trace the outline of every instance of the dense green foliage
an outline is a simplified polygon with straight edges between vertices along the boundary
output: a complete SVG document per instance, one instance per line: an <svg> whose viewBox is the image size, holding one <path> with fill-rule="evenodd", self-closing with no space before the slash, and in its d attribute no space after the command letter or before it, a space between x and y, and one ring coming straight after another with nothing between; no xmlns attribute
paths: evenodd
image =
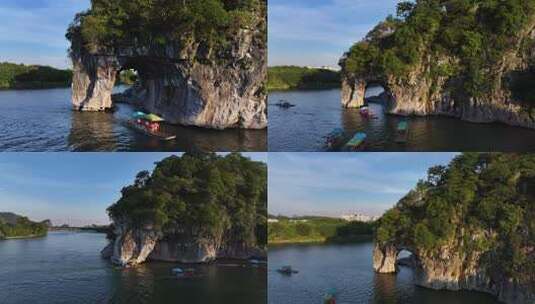
<svg viewBox="0 0 535 304"><path fill-rule="evenodd" d="M482 253L482 262L490 273L516 279L522 282L535 283L535 252L529 248L535 248L535 225L533 219L535 215L535 154L488 154L468 153L456 157L447 167L439 166L429 169L427 180L419 182L416 188L400 201L396 207L386 212L379 221L376 238L381 244L400 243L432 255L440 256L441 246L459 244L457 250L468 256Z"/></svg>
<svg viewBox="0 0 535 304"><path fill-rule="evenodd" d="M273 244L280 243L328 242L343 242L356 240L364 236L371 236L373 231L373 223L349 222L341 219L324 217L300 217L296 218L276 217L277 222L272 222L268 224L268 241Z"/></svg>
<svg viewBox="0 0 535 304"><path fill-rule="evenodd" d="M500 62L508 51L517 49L525 28L532 21L535 14L535 0L509 0L505 1L489 0L420 0L415 2L407 1L398 4L398 18L390 17L369 33L366 39L353 45L342 64L347 72L354 75L373 75L384 79L389 75L402 79L417 65L424 61L430 63L432 67L427 72L429 77L442 77L459 80L456 89L467 101L469 96L477 98L489 92L500 76ZM529 47L534 43L530 41L521 41Z"/></svg>
<svg viewBox="0 0 535 304"><path fill-rule="evenodd" d="M13 214L8 213L0 214L0 239L8 238L27 237L31 237L42 236L46 235L48 230L47 221L39 223L30 221L27 217L24 217Z"/></svg>
<svg viewBox="0 0 535 304"><path fill-rule="evenodd" d="M26 89L39 88L60 87L69 86L72 78L72 71L68 70L60 70L45 66L32 66L4 62L0 64L0 89Z"/></svg>
<svg viewBox="0 0 535 304"><path fill-rule="evenodd" d="M303 89L315 89L336 88L340 87L340 73L338 72L324 69L318 69L293 66L280 66L276 67L268 67L268 90L280 90Z"/></svg>
<svg viewBox="0 0 535 304"><path fill-rule="evenodd" d="M267 241L267 169L264 163L253 161L234 152L223 157L215 154L187 153L180 157L172 156L158 162L153 172L143 171L137 175L134 183L122 189L122 197L107 210L114 222L125 221L137 226L152 225L167 237L202 238L220 240L224 243L233 242L245 243L251 246L265 245Z"/></svg>
<svg viewBox="0 0 535 304"><path fill-rule="evenodd" d="M90 10L77 15L67 34L67 38L72 41L81 38L83 46L92 53L102 47L117 46L157 45L163 46L169 43L178 42L185 44L192 40L201 42L208 48L218 45L223 47L239 28L252 29L265 20L258 20L257 16L266 16L266 0L260 0L107 0L92 0Z"/></svg>

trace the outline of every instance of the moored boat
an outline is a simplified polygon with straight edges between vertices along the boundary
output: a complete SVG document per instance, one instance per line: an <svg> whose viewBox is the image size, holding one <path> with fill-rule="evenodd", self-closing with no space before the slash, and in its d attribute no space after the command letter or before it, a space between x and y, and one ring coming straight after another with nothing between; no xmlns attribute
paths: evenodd
<svg viewBox="0 0 535 304"><path fill-rule="evenodd" d="M132 114L132 119L128 120L127 123L128 126L147 135L159 138L161 140L166 140L166 141L175 139L176 135L172 134L162 131L162 124L164 121L164 119L154 114L148 114L138 111Z"/></svg>
<svg viewBox="0 0 535 304"><path fill-rule="evenodd" d="M344 130L340 128L335 128L335 129L325 136L325 145L328 149L332 149L341 144L343 140L344 136Z"/></svg>
<svg viewBox="0 0 535 304"><path fill-rule="evenodd" d="M298 273L298 271L293 269L292 268L292 267L288 265L286 266L282 266L281 268L277 269L278 272L283 274L290 275Z"/></svg>
<svg viewBox="0 0 535 304"><path fill-rule="evenodd" d="M350 140L344 145L344 149L348 151L355 151L364 144L367 137L367 134L362 132L358 132L353 136L351 140Z"/></svg>

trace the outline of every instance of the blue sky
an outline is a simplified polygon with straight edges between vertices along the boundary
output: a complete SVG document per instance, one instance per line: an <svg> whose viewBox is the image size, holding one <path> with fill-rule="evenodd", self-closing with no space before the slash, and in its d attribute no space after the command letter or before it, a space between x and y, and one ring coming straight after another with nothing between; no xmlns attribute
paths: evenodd
<svg viewBox="0 0 535 304"><path fill-rule="evenodd" d="M69 44L65 37L66 30L76 14L89 8L90 0L0 0L0 62L5 61L19 63L49 65L59 68L65 68L71 66L67 57L67 51Z"/></svg>
<svg viewBox="0 0 535 304"><path fill-rule="evenodd" d="M72 225L105 224L109 222L105 209L119 198L121 188L133 182L136 174L142 170L152 170L155 162L173 153L0 153L0 212L13 212L27 216L34 220L51 219L55 225L66 223ZM267 161L266 153L243 153L256 160Z"/></svg>
<svg viewBox="0 0 535 304"><path fill-rule="evenodd" d="M425 177L428 167L439 164L446 164L456 155L453 153L269 153L269 186L268 191L269 199L268 209L271 214L294 215L314 215L337 216L349 213L358 212L370 215L380 215L395 204L402 197L415 186L418 180Z"/></svg>
<svg viewBox="0 0 535 304"><path fill-rule="evenodd" d="M321 66L326 65L338 68L338 60L351 46L355 42L360 40L380 21L385 19L389 14L395 14L396 5L401 0L269 0L269 34L268 53L270 66L279 65Z"/></svg>

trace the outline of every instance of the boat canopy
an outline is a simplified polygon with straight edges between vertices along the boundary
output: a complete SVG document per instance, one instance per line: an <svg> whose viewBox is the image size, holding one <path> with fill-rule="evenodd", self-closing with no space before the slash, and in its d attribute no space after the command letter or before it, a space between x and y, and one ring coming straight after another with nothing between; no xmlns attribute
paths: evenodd
<svg viewBox="0 0 535 304"><path fill-rule="evenodd" d="M143 117L143 119L144 119L151 122L161 122L165 120L159 116L158 116L154 114L148 114Z"/></svg>
<svg viewBox="0 0 535 304"><path fill-rule="evenodd" d="M142 118L147 115L146 113L139 111L134 112L132 115L134 118Z"/></svg>
<svg viewBox="0 0 535 304"><path fill-rule="evenodd" d="M408 122L406 121L401 121L400 123L399 121L397 128L399 131L403 131L407 130L408 126Z"/></svg>

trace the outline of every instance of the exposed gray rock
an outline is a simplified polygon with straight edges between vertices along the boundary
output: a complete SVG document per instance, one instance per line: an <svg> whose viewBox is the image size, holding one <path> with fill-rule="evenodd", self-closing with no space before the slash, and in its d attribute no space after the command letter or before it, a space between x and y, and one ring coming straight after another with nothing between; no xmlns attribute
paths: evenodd
<svg viewBox="0 0 535 304"><path fill-rule="evenodd" d="M500 301L510 304L530 304L535 302L535 294L529 291L530 290L527 286L523 286L509 279L505 279L498 281L492 279L479 265L480 253L474 253L465 256L457 250L454 244L447 245L442 247L440 256L435 256L422 250L407 247L402 244L391 244L383 246L375 244L373 254L373 264L374 270L378 273L393 273L397 272L396 262L400 251L404 249L410 250L413 254L413 269L415 273L415 284L423 287L440 290L470 290L489 293L497 297Z"/></svg>
<svg viewBox="0 0 535 304"><path fill-rule="evenodd" d="M118 100L127 101L147 111L158 114L171 123L220 129L232 128L262 129L267 127L267 96L264 90L267 73L267 54L262 29L242 29L234 36L230 49L230 54L221 54L213 55L202 44L193 42L189 45L168 45L163 48L157 45L105 49L89 52L79 45L72 48L71 56L73 63L72 103L75 110L86 111L103 111L111 108L113 104L111 96L117 73L122 69L135 69L138 73L138 82L135 88L127 92L122 96L116 96ZM72 44L81 44L75 39Z"/></svg>
<svg viewBox="0 0 535 304"><path fill-rule="evenodd" d="M204 238L199 236L179 237L172 235L165 236L161 233L155 231L151 225L147 225L142 228L135 228L125 222L115 220L114 240L101 251L102 258L110 259L114 264L125 266L134 266L149 260L188 263L203 263L212 261L218 258L245 259L253 257L266 257L267 255L265 250L255 247L251 247L241 242L227 243L223 243L222 238L210 239Z"/></svg>

